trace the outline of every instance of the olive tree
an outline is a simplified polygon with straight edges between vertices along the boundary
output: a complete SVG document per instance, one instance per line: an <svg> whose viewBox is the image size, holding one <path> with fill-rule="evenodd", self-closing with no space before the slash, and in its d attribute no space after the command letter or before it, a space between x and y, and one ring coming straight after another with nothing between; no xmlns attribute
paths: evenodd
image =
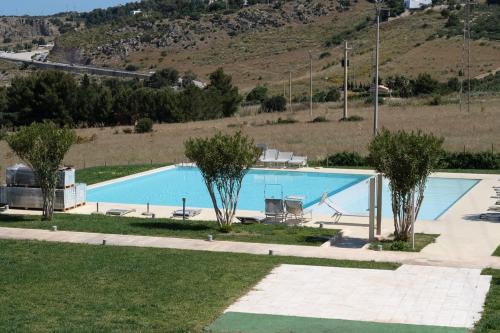
<svg viewBox="0 0 500 333"><path fill-rule="evenodd" d="M392 208L394 223L394 233L395 239L404 241L408 240L411 230L412 220L417 217L423 200L428 176L438 165L442 151L442 144L444 140L431 134L425 134L420 131L408 133L404 131L400 131L393 133L385 129L373 139L369 146L370 158L376 170L384 175L389 181L389 187L391 192Z"/></svg>
<svg viewBox="0 0 500 333"><path fill-rule="evenodd" d="M230 231L232 222L236 211L239 195L243 179L249 168L255 164L260 154L260 150L255 146L253 140L238 131L234 135L218 133L210 138L192 138L185 142L185 155L198 166L205 182L213 204L219 226L224 231Z"/></svg>
<svg viewBox="0 0 500 333"><path fill-rule="evenodd" d="M57 182L57 172L66 154L70 148L76 141L76 135L72 130L65 128L60 128L52 122L45 122L43 123L34 123L27 127L21 128L18 132L8 135L6 139L10 147L19 157L22 160L31 167L40 186L43 200L43 219L47 220L51 220L53 215L54 207L55 190Z"/></svg>

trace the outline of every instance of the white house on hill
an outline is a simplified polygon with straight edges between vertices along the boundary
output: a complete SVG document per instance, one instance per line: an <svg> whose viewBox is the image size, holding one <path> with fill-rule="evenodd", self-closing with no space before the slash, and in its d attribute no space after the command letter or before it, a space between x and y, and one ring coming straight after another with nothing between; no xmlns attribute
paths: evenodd
<svg viewBox="0 0 500 333"><path fill-rule="evenodd" d="M410 9L411 10L415 9L419 9L424 6L427 6L432 4L432 0L404 0L405 6L406 9Z"/></svg>

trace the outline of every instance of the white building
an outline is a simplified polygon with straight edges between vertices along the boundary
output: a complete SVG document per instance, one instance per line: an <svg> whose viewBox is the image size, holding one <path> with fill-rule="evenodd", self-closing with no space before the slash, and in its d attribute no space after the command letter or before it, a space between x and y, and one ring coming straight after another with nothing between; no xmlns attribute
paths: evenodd
<svg viewBox="0 0 500 333"><path fill-rule="evenodd" d="M432 0L404 0L405 8L408 9L412 10L415 9L419 9L424 6L427 6L432 5Z"/></svg>

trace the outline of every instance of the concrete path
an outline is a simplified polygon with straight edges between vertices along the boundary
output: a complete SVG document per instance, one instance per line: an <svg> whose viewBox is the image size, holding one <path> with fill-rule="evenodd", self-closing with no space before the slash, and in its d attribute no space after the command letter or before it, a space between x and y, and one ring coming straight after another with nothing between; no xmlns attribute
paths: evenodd
<svg viewBox="0 0 500 333"><path fill-rule="evenodd" d="M273 270L248 293L228 308L225 312L234 312L348 320L374 322L466 328L472 328L480 318L486 296L490 286L491 276L481 275L481 269L471 269L404 265L395 271L294 265L281 265Z"/></svg>
<svg viewBox="0 0 500 333"><path fill-rule="evenodd" d="M366 249L356 249L325 246L320 247L240 242L224 241L216 241L210 242L203 240L163 237L140 236L64 231L52 231L36 229L8 228L0 228L0 239L36 240L99 245L106 239L106 245L119 246L128 246L162 248L242 253L267 255L271 249L275 255L286 256L372 261L439 266L476 268L494 267L500 269L500 257L482 257L469 260L455 260L454 256L438 255L429 255L422 253L383 251L379 252Z"/></svg>

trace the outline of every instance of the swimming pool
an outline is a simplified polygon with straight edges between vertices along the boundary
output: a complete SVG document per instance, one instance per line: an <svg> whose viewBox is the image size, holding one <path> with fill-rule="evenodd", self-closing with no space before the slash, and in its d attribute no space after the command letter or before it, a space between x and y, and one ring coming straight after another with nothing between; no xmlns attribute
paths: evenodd
<svg viewBox="0 0 500 333"><path fill-rule="evenodd" d="M242 186L238 208L244 210L264 211L264 197L273 197L278 198L282 196L295 195L303 196L306 208L313 206L314 210L322 213L325 207L316 207L323 193L328 192L342 209L350 213L365 215L368 204L368 188L366 182L369 175L290 171L282 171L251 169L245 177ZM128 204L144 204L174 206L181 206L182 198L186 198L188 207L213 208L208 192L198 169L191 167L176 167L146 175L90 189L87 193L88 201L95 202L108 202ZM439 178L430 178L424 201L419 218L429 220L436 219L447 210L462 196L476 184L478 180ZM390 196L387 184L385 181L383 207L384 217L391 217Z"/></svg>

